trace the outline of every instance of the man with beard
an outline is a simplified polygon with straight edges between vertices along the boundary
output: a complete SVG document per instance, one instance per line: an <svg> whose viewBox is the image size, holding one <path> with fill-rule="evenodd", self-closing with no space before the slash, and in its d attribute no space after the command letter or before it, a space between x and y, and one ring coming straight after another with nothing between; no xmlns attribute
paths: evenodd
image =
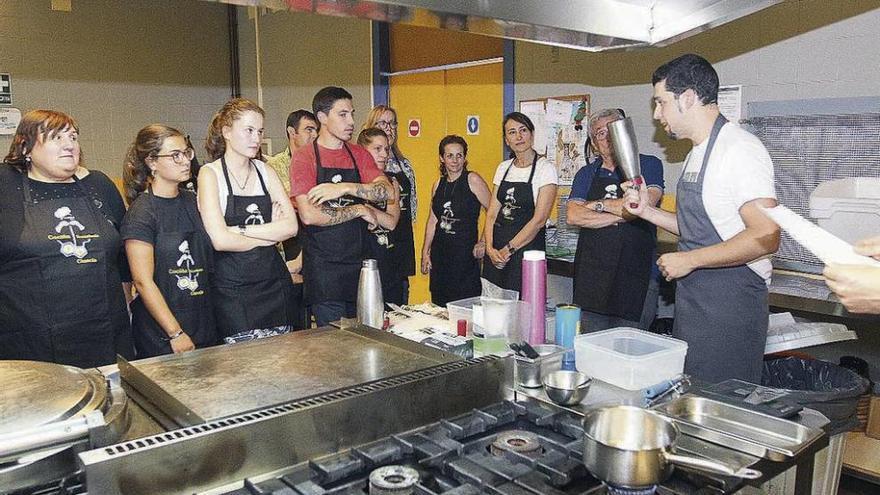
<svg viewBox="0 0 880 495"><path fill-rule="evenodd" d="M687 54L670 61L656 70L652 78L655 117L672 139L687 139L694 144L686 159L676 193L677 212L673 214L652 206L645 188L627 190L624 205L631 213L680 236L678 251L661 256L657 263L667 281L677 280L673 335L689 343L684 371L704 381L715 383L732 377L760 384L768 323L768 288L772 267L768 257L778 249L780 229L761 212L761 207L773 207L777 204L774 186L773 164L767 150L757 138L724 118L720 113L717 102L719 78L710 63L698 55Z"/></svg>

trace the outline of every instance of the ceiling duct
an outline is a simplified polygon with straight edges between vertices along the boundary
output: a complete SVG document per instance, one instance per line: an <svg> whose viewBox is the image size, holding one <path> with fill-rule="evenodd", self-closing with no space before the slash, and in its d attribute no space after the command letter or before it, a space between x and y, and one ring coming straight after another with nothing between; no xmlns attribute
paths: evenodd
<svg viewBox="0 0 880 495"><path fill-rule="evenodd" d="M274 10L288 10L330 15L356 17L401 24L448 29L596 52L616 49L663 46L777 4L783 0L373 0L369 1L347 0L213 0L228 3L265 7Z"/></svg>

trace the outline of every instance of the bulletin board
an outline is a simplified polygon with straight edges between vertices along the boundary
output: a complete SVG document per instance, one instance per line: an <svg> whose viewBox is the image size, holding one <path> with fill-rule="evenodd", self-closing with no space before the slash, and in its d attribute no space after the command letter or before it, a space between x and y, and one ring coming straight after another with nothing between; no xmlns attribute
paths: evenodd
<svg viewBox="0 0 880 495"><path fill-rule="evenodd" d="M535 125L535 148L538 153L546 156L556 167L560 186L570 186L577 171L587 163L584 154L584 148L589 132L590 94L551 97L520 101L520 111L528 116Z"/></svg>
<svg viewBox="0 0 880 495"><path fill-rule="evenodd" d="M543 154L556 166L559 184L556 202L557 207L553 210L546 233L546 253L549 258L573 261L580 229L576 227L569 227L566 222L566 205L574 176L588 162L584 152L585 146L589 133L590 94L552 97L520 101L520 111L528 116L536 126L534 148L539 154Z"/></svg>

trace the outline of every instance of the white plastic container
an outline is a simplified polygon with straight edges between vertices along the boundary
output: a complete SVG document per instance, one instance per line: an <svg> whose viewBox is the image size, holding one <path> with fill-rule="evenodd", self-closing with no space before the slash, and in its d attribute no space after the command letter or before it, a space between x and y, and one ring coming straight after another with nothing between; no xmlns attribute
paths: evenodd
<svg viewBox="0 0 880 495"><path fill-rule="evenodd" d="M853 177L823 182L816 187L810 196L810 216L817 220L819 226L840 238L850 243L869 237L875 236L880 230L880 178L862 177Z"/></svg>
<svg viewBox="0 0 880 495"><path fill-rule="evenodd" d="M627 390L637 390L653 385L682 373L688 345L682 340L661 336L633 328L622 327L576 336L574 340L575 358L577 370L594 378Z"/></svg>

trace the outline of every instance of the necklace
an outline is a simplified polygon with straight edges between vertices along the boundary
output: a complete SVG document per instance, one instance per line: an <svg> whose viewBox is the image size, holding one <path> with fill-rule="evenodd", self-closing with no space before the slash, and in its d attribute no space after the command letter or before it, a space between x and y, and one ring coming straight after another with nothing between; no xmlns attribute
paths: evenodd
<svg viewBox="0 0 880 495"><path fill-rule="evenodd" d="M448 199L454 196L454 193L457 186L464 173L461 173L458 178L452 181L452 190L447 193L449 183L448 178L445 180L444 187L444 191L443 198Z"/></svg>
<svg viewBox="0 0 880 495"><path fill-rule="evenodd" d="M239 182L234 173L230 171L230 175L240 191L244 191L249 183L250 178L252 174L253 167L251 167L250 161L248 164L248 171L243 184Z"/></svg>

